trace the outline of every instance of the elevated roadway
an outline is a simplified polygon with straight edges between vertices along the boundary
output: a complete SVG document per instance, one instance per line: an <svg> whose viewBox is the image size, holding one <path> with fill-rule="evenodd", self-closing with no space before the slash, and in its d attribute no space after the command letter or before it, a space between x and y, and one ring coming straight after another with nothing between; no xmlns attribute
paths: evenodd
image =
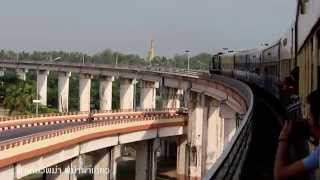
<svg viewBox="0 0 320 180"><path fill-rule="evenodd" d="M31 173L25 170L43 170L56 166L61 167L62 173L68 168L79 168L83 167L85 156L94 156L94 167L105 167L111 169L107 175L94 175L98 179L115 179L121 144L132 144L136 151L136 179L155 179L157 156L158 152L164 152L162 149L167 137L173 138L176 145L177 169L178 179L198 179L214 177L225 171L226 163L231 164L226 171L233 173L227 177L237 178L247 152L247 145L251 140L250 133L254 99L253 95L249 87L238 81L217 75L211 76L204 72L171 69L124 66L97 65L93 64L57 63L38 61L22 61L0 60L0 68L7 69L15 69L21 79L25 79L25 73L34 70L38 72L37 84L41 98L40 102L45 106L46 102L47 77L50 71L59 72L59 109L62 113L68 110L68 90L70 73L80 75L79 86L80 111L90 111L90 96L91 80L93 76L101 78L100 85L100 110L105 113L83 113L59 115L14 119L3 119L0 123L1 133L11 133L10 139L1 138L0 147L0 178L10 177L12 179L24 177ZM135 80L141 81L141 109L172 109L165 112L152 111L148 112L116 112L110 113L111 105L111 97L110 88L114 79L120 80L120 109L133 109L134 85ZM63 173L45 175L46 179L68 179L77 178L74 174L67 176ZM155 88L159 88L162 101L162 107L156 107L155 101L156 93ZM180 114L175 110L181 108L185 109L186 113ZM233 165L229 159L237 159L237 163ZM10 132L19 132L20 134L14 135Z"/></svg>

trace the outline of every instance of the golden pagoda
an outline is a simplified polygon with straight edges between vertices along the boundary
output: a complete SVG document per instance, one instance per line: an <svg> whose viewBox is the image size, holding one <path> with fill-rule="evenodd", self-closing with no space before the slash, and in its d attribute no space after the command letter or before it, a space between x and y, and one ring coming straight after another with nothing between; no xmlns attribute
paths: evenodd
<svg viewBox="0 0 320 180"><path fill-rule="evenodd" d="M147 59L150 63L152 61L155 56L154 42L153 38L151 41L151 45L149 50L148 53Z"/></svg>

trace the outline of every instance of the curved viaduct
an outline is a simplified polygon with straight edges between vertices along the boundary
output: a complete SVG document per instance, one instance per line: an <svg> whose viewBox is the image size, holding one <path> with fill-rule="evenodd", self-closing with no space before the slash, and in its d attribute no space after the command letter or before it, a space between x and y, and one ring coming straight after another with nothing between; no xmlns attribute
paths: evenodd
<svg viewBox="0 0 320 180"><path fill-rule="evenodd" d="M128 144L134 147L136 151L136 179L155 179L157 157L162 153L166 152L165 147L166 142L174 141L177 145L177 173L178 179L196 179L216 177L221 176L224 171L239 173L233 169L231 161L228 168L222 168L229 159L237 160L236 166L241 167L249 139L247 134L253 109L253 95L249 87L242 83L231 79L219 76L210 76L205 73L190 71L181 71L157 68L150 69L138 67L116 67L104 65L44 62L34 61L22 61L0 60L0 70L14 69L20 78L25 80L27 71L37 71L37 86L40 103L46 106L47 90L47 78L50 71L58 72L58 97L60 114L35 117L25 117L2 119L0 126L1 133L22 132L20 136L0 140L0 178L8 179L15 179L27 176L32 171L51 169L55 167L59 173L51 174L47 172L45 179L77 179L76 174L63 172L72 169L83 168L86 163L86 156L90 158L95 169L103 168L111 170L107 173L94 173L94 179L116 179L117 169L117 162L121 155L121 145ZM80 75L79 86L79 113L68 113L69 79L70 75L76 73ZM90 96L91 80L94 76L100 79L100 112L90 113ZM112 112L112 82L116 79L120 81L120 110ZM136 80L141 81L140 108L134 107L135 87ZM156 107L157 88L160 93L161 107ZM187 113L182 112L181 108L187 109ZM55 129L50 129L52 125L56 125ZM22 130L31 128L30 132ZM42 128L40 132L32 132ZM240 148L241 153L237 153Z"/></svg>

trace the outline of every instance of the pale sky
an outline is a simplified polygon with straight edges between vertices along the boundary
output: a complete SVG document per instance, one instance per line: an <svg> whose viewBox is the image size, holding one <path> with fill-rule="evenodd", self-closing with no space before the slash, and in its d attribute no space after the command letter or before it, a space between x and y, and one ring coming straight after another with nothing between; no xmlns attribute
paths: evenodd
<svg viewBox="0 0 320 180"><path fill-rule="evenodd" d="M254 48L260 43L273 41L280 37L292 23L294 18L296 0L156 0L56 0L1 0L0 13L0 49L26 51L42 51L57 50L86 52L92 54L108 48L125 53L132 53L146 56L150 39L155 38L156 54L162 56L172 56L176 54L182 54L187 48L193 55L202 52L213 52L224 47L237 48Z"/></svg>

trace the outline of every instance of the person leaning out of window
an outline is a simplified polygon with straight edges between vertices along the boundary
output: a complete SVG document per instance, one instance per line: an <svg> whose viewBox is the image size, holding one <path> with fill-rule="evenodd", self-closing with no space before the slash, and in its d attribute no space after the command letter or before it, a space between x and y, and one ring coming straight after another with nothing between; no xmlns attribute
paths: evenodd
<svg viewBox="0 0 320 180"><path fill-rule="evenodd" d="M320 144L318 147L317 146L313 152L303 159L297 161L290 164L287 163L288 146L290 141L290 137L292 130L292 121L285 121L284 125L279 136L278 143L278 147L276 155L274 171L274 176L276 180L280 180L299 175L316 170L319 166L320 156ZM307 98L307 102L310 107L309 110L309 117L307 121L308 126L309 130L315 138L320 138L320 91L318 90L311 93Z"/></svg>

